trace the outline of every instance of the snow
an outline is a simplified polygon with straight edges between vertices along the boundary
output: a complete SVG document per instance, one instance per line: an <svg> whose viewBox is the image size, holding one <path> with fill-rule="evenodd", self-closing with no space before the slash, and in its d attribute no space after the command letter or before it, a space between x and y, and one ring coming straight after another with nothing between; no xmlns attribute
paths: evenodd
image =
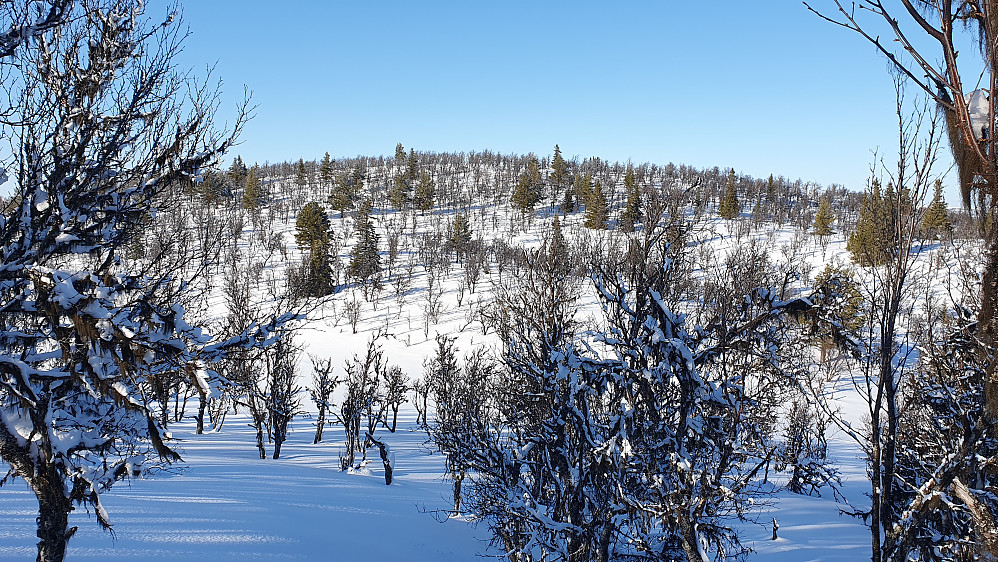
<svg viewBox="0 0 998 562"><path fill-rule="evenodd" d="M450 505L450 484L441 479L444 469L442 455L429 455L423 444L426 436L414 426L415 411L406 410L397 433L379 432L378 437L390 445L396 460L393 484L385 486L382 464L376 457L362 471L342 472L337 468L342 431L332 427L327 433L328 442L312 445L313 430L309 419L297 418L279 460L260 460L253 444L253 431L245 417L228 417L221 432L194 436L194 422L186 421L173 427L187 465L182 471L122 483L101 497L114 525L114 537L97 528L94 514L73 512L70 524L80 526L70 543L68 560L306 560L362 559L379 560L474 560L477 553L487 551L488 531L460 519L448 519L443 513ZM34 557L36 501L21 480L0 487L0 561L24 560Z"/></svg>
<svg viewBox="0 0 998 562"><path fill-rule="evenodd" d="M376 437L390 447L395 478L389 487L384 484L384 469L375 449L369 450L369 462L359 470L340 471L343 434L341 426L327 427L323 443L312 445L313 419L302 415L293 420L280 460L259 459L249 417L229 414L221 431L195 435L195 422L189 418L169 427L185 463L182 467L121 483L102 495L102 507L115 524L113 536L99 530L93 513L73 512L70 524L80 527L69 544L68 560L242 560L246 559L468 561L483 553L490 554L488 530L466 517L446 517L452 505L452 485L445 477L443 457L430 451L425 434L415 426L415 410L407 403L400 412L398 432L377 431ZM477 300L491 298L488 280L461 304L455 300L460 268L455 265L444 279L440 320L424 329L422 311L426 298L420 273L404 300L397 301L387 284L376 308L365 302L356 334L341 316L343 304L352 297L349 290L340 294L335 305L312 311L313 322L300 333L308 353L331 358L340 371L344 359L362 350L373 331L384 328L388 336L380 341L389 363L398 365L414 379L422 373L424 358L434 353L434 334L459 333L459 356L481 346L496 346L494 334L484 335L471 317ZM779 562L809 560L829 562L868 559L871 537L861 519L840 513L864 507L869 486L865 464L855 444L840 432L829 437L829 455L840 471L843 496L856 507L837 501L826 487L818 498L777 491L753 514L758 523L740 524L741 538L758 553L752 559ZM36 499L19 479L0 488L0 562L34 558ZM822 250L811 241L795 260L809 261L816 270L822 263L847 262L844 241L838 239ZM848 420L859 423L863 406L853 393L836 396ZM510 243L537 246L546 223L538 220L529 231L510 236ZM793 234L792 229L763 224L763 230L775 230L774 261ZM716 224L719 234L709 240L722 256L733 244L722 223ZM25 424L0 408L4 424L22 438ZM692 370L694 354L677 338L673 344ZM60 283L60 298L79 298L69 279ZM203 390L212 391L206 370L198 365L195 377ZM183 308L176 305L177 329L188 331ZM308 360L303 355L301 380L306 386L309 378ZM582 217L574 215L562 225L568 234ZM579 302L593 312L596 300L587 294ZM779 539L772 541L772 518L779 523ZM96 304L88 311L95 319L104 317ZM655 341L672 337L655 327ZM623 455L630 454L630 442L619 443ZM188 416L197 411L196 402L187 405ZM289 241L291 225L280 225ZM510 225L501 225L492 236L498 236Z"/></svg>

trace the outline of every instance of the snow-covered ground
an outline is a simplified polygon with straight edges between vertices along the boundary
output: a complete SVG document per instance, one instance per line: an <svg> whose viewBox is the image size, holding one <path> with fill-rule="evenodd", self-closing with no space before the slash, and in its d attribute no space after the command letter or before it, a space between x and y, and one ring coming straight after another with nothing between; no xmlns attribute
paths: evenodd
<svg viewBox="0 0 998 562"><path fill-rule="evenodd" d="M221 432L194 436L192 421L173 426L187 465L183 470L120 484L103 497L115 527L113 535L99 530L94 515L75 511L70 522L80 528L70 542L68 560L328 560L469 561L489 552L487 528L441 514L449 507L450 484L442 479L443 458L424 447L425 434L415 427L413 410L406 409L397 432L378 434L395 452L395 481L386 487L381 462L376 457L363 472L345 473L338 469L341 432L329 431L327 441L313 446L310 419L299 418L279 460L259 459L253 443L254 435L245 418L229 416ZM839 514L840 505L826 492L822 498L781 493L774 497L771 506L760 514L760 525L744 525L743 538L758 552L756 559L778 561L854 561L869 556L869 534L858 519ZM0 561L29 560L35 557L34 520L38 504L23 482L13 482L0 490ZM863 465L850 444L834 439L830 452L841 467L845 494L854 501L862 501L865 476ZM779 521L779 540L771 541L771 518Z"/></svg>
<svg viewBox="0 0 998 562"><path fill-rule="evenodd" d="M379 431L377 436L390 446L395 456L395 482L386 487L376 449L364 472L341 472L338 467L343 435L341 426L328 427L323 444L313 444L313 418L297 417L279 460L259 459L247 418L230 415L221 431L196 435L190 418L169 427L185 461L182 468L119 484L102 496L114 524L113 535L99 530L94 515L81 511L71 514L71 524L80 527L69 544L68 560L231 560L254 559L328 560L466 561L490 553L488 529L464 518L446 518L452 487L444 478L443 458L428 447L425 434L415 425L415 411L408 403L402 409L398 432ZM428 329L424 323L425 273L418 267L412 289L399 301L387 284L376 306L364 302L356 334L342 315L345 301L362 296L343 291L333 303L313 313L315 319L298 337L309 354L330 358L339 370L346 358L362 352L372 333L383 330L382 346L388 363L398 365L413 378L421 377L424 358L434 353L436 333L458 334L459 357L478 345L496 346L494 334L484 335L471 310L492 297L488 279L481 281L476 292L458 299L460 266L454 265L442 284L441 315ZM758 511L758 524L740 524L742 538L756 551L755 559L770 561L851 561L869 558L870 534L860 519L839 512L854 509L823 487L821 498L778 492ZM35 555L36 500L21 480L0 486L0 561L33 559ZM839 433L830 434L830 457L839 469L844 498L858 509L868 504L866 468L856 445ZM823 251L810 237L802 253L788 258L810 262L813 276L827 262L847 262L843 240L834 241ZM526 233L504 224L497 229L518 245L537 245L549 223L538 219ZM781 259L780 249L794 236L792 227L757 236L776 240L770 250L774 261ZM723 223L716 221L715 250L723 252L732 243ZM564 223L569 240L580 230L580 215ZM301 367L302 386L307 386L311 375L308 357L303 353ZM848 418L855 420L862 414L856 401L845 399ZM579 300L584 310L595 312L591 293ZM779 539L771 540L773 517L779 522ZM473 228L483 228L485 214L473 218ZM279 227L290 244L292 224Z"/></svg>

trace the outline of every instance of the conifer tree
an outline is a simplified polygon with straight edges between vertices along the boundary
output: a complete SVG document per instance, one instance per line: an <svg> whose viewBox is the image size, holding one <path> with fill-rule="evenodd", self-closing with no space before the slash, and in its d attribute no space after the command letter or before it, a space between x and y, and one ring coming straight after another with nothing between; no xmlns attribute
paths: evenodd
<svg viewBox="0 0 998 562"><path fill-rule="evenodd" d="M339 210L342 219L345 211L352 209L357 198L363 187L363 174L359 168L355 168L350 174L344 173L340 174L336 179L332 191L329 196L328 202L331 208Z"/></svg>
<svg viewBox="0 0 998 562"><path fill-rule="evenodd" d="M552 171L549 177L552 185L552 192L557 196L563 186L567 185L568 175L568 167L567 163L562 156L559 146L556 144L554 148L554 154L551 162Z"/></svg>
<svg viewBox="0 0 998 562"><path fill-rule="evenodd" d="M405 174L401 173L394 177L392 185L388 191L388 196L389 204L396 210L402 210L407 207L410 199L410 184Z"/></svg>
<svg viewBox="0 0 998 562"><path fill-rule="evenodd" d="M463 213L458 213L455 217L451 225L451 233L448 245L451 250L454 251L456 259L460 262L467 253L472 240L472 233L467 216Z"/></svg>
<svg viewBox="0 0 998 562"><path fill-rule="evenodd" d="M627 194L627 199L624 211L621 216L621 227L624 232L634 232L636 223L640 222L643 218L641 208L642 204L640 190L636 182L633 166L629 165L624 179L625 191Z"/></svg>
<svg viewBox="0 0 998 562"><path fill-rule="evenodd" d="M949 217L948 210L943 194L942 180L936 180L934 187L934 192L932 201L926 209L922 221L922 229L925 234L930 237L937 237L952 231L953 225Z"/></svg>
<svg viewBox="0 0 998 562"><path fill-rule="evenodd" d="M259 209L263 202L264 197L263 188L258 177L258 168L254 165L247 173L245 177L245 185L242 203L243 208L247 210L254 211Z"/></svg>
<svg viewBox="0 0 998 562"><path fill-rule="evenodd" d="M406 168L406 180L411 184L416 181L419 172L418 159L414 149L410 148L409 154L407 159Z"/></svg>
<svg viewBox="0 0 998 562"><path fill-rule="evenodd" d="M305 165L303 159L300 159L296 167L296 172L295 183L298 187L303 189L307 183L307 177Z"/></svg>
<svg viewBox="0 0 998 562"><path fill-rule="evenodd" d="M559 218L556 214L552 226L552 231L550 239L547 245L547 258L553 262L553 271L560 274L567 273L571 268L571 257L569 251L568 245L563 233Z"/></svg>
<svg viewBox="0 0 998 562"><path fill-rule="evenodd" d="M541 198L541 179L539 167L539 162L535 156L531 155L528 161L527 169L521 174L511 200L513 204L520 212L525 214L532 211Z"/></svg>
<svg viewBox="0 0 998 562"><path fill-rule="evenodd" d="M320 246L328 246L331 228L328 216L324 208L318 202L310 202L303 207L296 220L296 228L295 239L300 249L307 250Z"/></svg>
<svg viewBox="0 0 998 562"><path fill-rule="evenodd" d="M319 168L319 177L322 187L326 187L332 185L333 181L333 168L331 158L329 153L325 152Z"/></svg>
<svg viewBox="0 0 998 562"><path fill-rule="evenodd" d="M599 180L597 180L591 189L589 195L586 205L584 226L591 229L598 229L605 230L607 227L608 215L608 202Z"/></svg>
<svg viewBox="0 0 998 562"><path fill-rule="evenodd" d="M728 178L724 193L718 209L718 213L720 217L726 220L730 220L735 218L739 215L740 209L740 204L737 194L737 185L735 171L731 168Z"/></svg>
<svg viewBox="0 0 998 562"><path fill-rule="evenodd" d="M351 251L347 272L350 277L363 284L365 288L365 296L369 296L368 287L376 288L380 286L381 258L378 248L379 236L376 232L371 218L372 206L370 199L365 199L358 208L355 218L355 232L358 239Z"/></svg>
<svg viewBox="0 0 998 562"><path fill-rule="evenodd" d="M229 179L234 186L244 185L248 171L240 155L237 155L230 166L228 173Z"/></svg>
<svg viewBox="0 0 998 562"><path fill-rule="evenodd" d="M561 210L566 215L575 211L577 205L576 198L576 190L573 184L569 184L565 189L561 206ZM577 184L581 181L581 176L576 176L574 183Z"/></svg>
<svg viewBox="0 0 998 562"><path fill-rule="evenodd" d="M302 295L311 296L323 296L328 294L333 290L332 271L329 258L330 238L331 227L326 211L316 202L309 202L302 210L297 217L295 238L298 245L305 255L303 270L298 281Z"/></svg>
<svg viewBox="0 0 998 562"><path fill-rule="evenodd" d="M855 262L863 266L869 266L878 265L886 262L889 256L888 252L894 241L892 213L890 207L894 187L889 186L887 198L882 195L879 181L874 179L868 192L863 195L860 212L854 231L847 240L847 248Z"/></svg>
<svg viewBox="0 0 998 562"><path fill-rule="evenodd" d="M830 202L827 197L823 197L820 201L818 210L815 216L813 224L813 233L820 238L826 238L835 233L831 226L835 219L835 215L833 214Z"/></svg>
<svg viewBox="0 0 998 562"><path fill-rule="evenodd" d="M424 213L432 210L435 203L435 183L430 173L424 170L420 174L414 197L414 206L420 211Z"/></svg>

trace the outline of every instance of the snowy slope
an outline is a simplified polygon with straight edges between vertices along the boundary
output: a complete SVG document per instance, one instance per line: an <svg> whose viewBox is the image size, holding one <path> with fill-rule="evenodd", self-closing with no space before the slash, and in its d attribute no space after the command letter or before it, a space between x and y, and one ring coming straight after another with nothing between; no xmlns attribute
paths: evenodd
<svg viewBox="0 0 998 562"><path fill-rule="evenodd" d="M448 520L441 513L450 506L451 484L444 479L443 458L428 449L426 435L415 427L415 411L406 404L397 433L377 432L395 453L395 482L386 487L380 461L376 458L359 474L339 471L342 429L328 427L324 443L312 445L313 430L310 417L298 417L280 460L259 460L254 444L254 435L244 416L229 416L221 432L195 436L191 419L170 427L186 462L182 469L116 486L103 497L116 529L113 536L100 531L93 516L74 512L70 523L80 528L69 544L68 560L217 560L262 559L317 560L350 559L431 561L474 560L478 554L488 553L488 530L461 518ZM313 321L299 334L308 354L331 358L338 369L349 356L362 352L372 333L383 329L385 358L416 379L421 376L424 358L433 353L436 333L458 335L459 357L477 346L497 347L495 334L484 334L474 314L475 307L491 299L490 273L473 293L459 299L461 268L454 265L442 282L441 313L437 322L425 326L426 273L417 268L412 288L399 300L386 285L375 304L363 302L356 334L341 314L348 299L362 300L358 292L346 290L324 308L313 312ZM824 489L822 497L805 497L778 491L758 512L759 525L744 524L742 536L758 553L755 559L779 561L804 560L843 561L869 557L869 533L859 519L839 513L853 510ZM36 502L22 481L0 487L0 561L34 558ZM830 454L839 467L844 498L860 509L867 503L865 465L853 443L839 434L831 435ZM518 245L537 246L551 222L540 216L523 232L508 218L486 236L503 237ZM812 275L827 262L847 262L843 240L834 241L824 251L810 238L802 254L791 257L811 263ZM793 229L765 226L752 236L769 240L774 261L793 236ZM716 252L726 252L733 242L723 221L713 221L710 242ZM855 397L841 397L848 419L859 420L862 415ZM564 227L570 240L581 230L581 215L568 218ZM583 315L596 313L592 291L582 296ZM481 234L487 221L485 212L471 215L473 229ZM292 224L279 225L294 258ZM301 365L302 386L309 384L310 365L304 353ZM417 231L429 231L433 217L421 218ZM771 540L771 519L779 522L779 540ZM379 228L385 228L386 217L377 217Z"/></svg>

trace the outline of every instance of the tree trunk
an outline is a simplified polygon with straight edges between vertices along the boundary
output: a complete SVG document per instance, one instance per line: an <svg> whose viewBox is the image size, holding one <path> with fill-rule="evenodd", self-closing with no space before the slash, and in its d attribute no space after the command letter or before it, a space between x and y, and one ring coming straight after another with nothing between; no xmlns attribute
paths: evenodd
<svg viewBox="0 0 998 562"><path fill-rule="evenodd" d="M260 459L266 459L266 454L264 442L264 436L262 423L258 422L255 422L256 436L256 442L259 453Z"/></svg>
<svg viewBox="0 0 998 562"><path fill-rule="evenodd" d="M53 475L32 478L31 483L39 503L39 514L37 520L37 535L40 540L37 544L38 553L36 562L60 562L64 559L68 541L77 528L68 529L68 513L73 510L71 502L63 493L61 480L53 480Z"/></svg>
<svg viewBox="0 0 998 562"><path fill-rule="evenodd" d="M314 437L313 444L321 443L325 421L325 406L320 404L318 411L316 427L316 432Z"/></svg>
<svg viewBox="0 0 998 562"><path fill-rule="evenodd" d="M200 435L203 434L204 428L204 420L207 403L207 396L203 392L199 392L200 396L198 409L196 434Z"/></svg>

